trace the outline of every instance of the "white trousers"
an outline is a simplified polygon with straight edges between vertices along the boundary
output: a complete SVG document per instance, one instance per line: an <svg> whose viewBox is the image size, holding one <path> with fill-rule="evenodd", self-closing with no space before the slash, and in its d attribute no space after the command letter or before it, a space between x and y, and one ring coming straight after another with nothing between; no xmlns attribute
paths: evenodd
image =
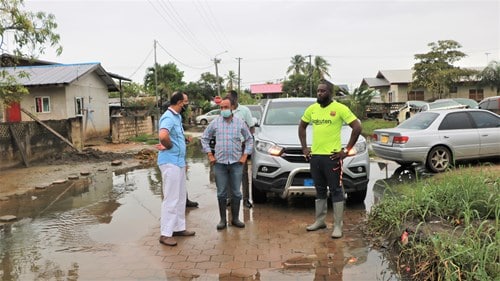
<svg viewBox="0 0 500 281"><path fill-rule="evenodd" d="M171 237L174 231L182 231L186 230L185 216L186 202L186 172L185 167L181 167L171 164L164 164L159 166L162 176L163 198L161 208L160 230L162 236Z"/></svg>

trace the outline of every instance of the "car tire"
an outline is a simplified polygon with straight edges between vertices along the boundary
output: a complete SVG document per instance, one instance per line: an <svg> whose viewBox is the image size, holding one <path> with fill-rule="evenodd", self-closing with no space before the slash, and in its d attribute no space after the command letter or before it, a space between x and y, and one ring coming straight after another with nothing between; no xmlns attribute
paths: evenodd
<svg viewBox="0 0 500 281"><path fill-rule="evenodd" d="M206 119L202 119L201 121L200 119L200 125L206 125L208 123Z"/></svg>
<svg viewBox="0 0 500 281"><path fill-rule="evenodd" d="M254 203L265 203L267 200L267 196L266 192L261 191L257 189L253 183L252 181L252 198Z"/></svg>
<svg viewBox="0 0 500 281"><path fill-rule="evenodd" d="M394 172L394 178L398 179L399 182L405 182L410 181L416 178L416 173L415 169L411 166L409 166L401 165L401 166L397 168Z"/></svg>
<svg viewBox="0 0 500 281"><path fill-rule="evenodd" d="M451 153L449 149L443 146L437 146L433 148L432 148L427 157L426 164L427 168L431 171L435 173L438 173L446 171L452 164L452 157Z"/></svg>

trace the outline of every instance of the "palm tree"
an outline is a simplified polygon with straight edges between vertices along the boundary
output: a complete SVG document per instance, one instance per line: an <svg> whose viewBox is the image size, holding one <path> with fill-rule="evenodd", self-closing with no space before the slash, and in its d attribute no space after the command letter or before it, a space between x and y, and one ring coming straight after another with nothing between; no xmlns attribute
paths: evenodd
<svg viewBox="0 0 500 281"><path fill-rule="evenodd" d="M292 57L290 63L292 64L288 67L287 71L287 74L291 73L297 75L305 72L305 57L301 55L294 55L296 56Z"/></svg>
<svg viewBox="0 0 500 281"><path fill-rule="evenodd" d="M482 71L481 71L479 75L481 79L481 84L483 85L490 86L493 88L497 87L496 88L497 96L500 92L500 62L498 61L491 61L486 68Z"/></svg>
<svg viewBox="0 0 500 281"><path fill-rule="evenodd" d="M327 76L330 77L330 75L328 72L328 68L330 65L325 59L320 56L316 56L314 59L313 75L315 75L320 79L324 79L326 75Z"/></svg>
<svg viewBox="0 0 500 281"><path fill-rule="evenodd" d="M376 93L376 90L371 88L363 87L359 87L361 88L355 88L352 93L353 94L350 94L347 102L349 103L348 105L352 111L357 117L362 118L363 118L365 114L366 108L370 103L373 97Z"/></svg>
<svg viewBox="0 0 500 281"><path fill-rule="evenodd" d="M234 71L230 70L226 76L227 83L226 86L228 89L229 90L233 90L233 87L236 82L237 84L237 77Z"/></svg>
<svg viewBox="0 0 500 281"><path fill-rule="evenodd" d="M156 64L156 66L146 68L148 69L144 78L144 84L149 93L155 95L155 70L157 73L156 80L160 97L165 97L169 99L172 92L180 88L185 84L182 80L184 73L178 69L176 65L172 63L165 64L167 65L162 65Z"/></svg>

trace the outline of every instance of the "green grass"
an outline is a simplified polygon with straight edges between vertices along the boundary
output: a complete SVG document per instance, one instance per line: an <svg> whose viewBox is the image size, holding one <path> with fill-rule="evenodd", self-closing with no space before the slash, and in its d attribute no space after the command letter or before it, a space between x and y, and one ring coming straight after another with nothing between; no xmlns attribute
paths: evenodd
<svg viewBox="0 0 500 281"><path fill-rule="evenodd" d="M368 232L378 237L385 236L400 241L399 237L405 229L410 230L409 242L405 244L398 242L394 250L399 251L397 261L399 269L409 269L416 280L500 280L500 241L500 180L498 176L498 169L483 167L466 169L462 168L409 184L388 187L381 202L373 206L368 218Z"/></svg>
<svg viewBox="0 0 500 281"><path fill-rule="evenodd" d="M158 142L158 136L154 135L146 134L141 134L140 136L134 137L128 139L129 141L138 142L144 143L150 145L157 144Z"/></svg>
<svg viewBox="0 0 500 281"><path fill-rule="evenodd" d="M362 134L365 138L369 138L373 135L373 131L376 129L388 128L392 128L396 126L396 121L389 121L381 119L366 119L361 121L362 125Z"/></svg>

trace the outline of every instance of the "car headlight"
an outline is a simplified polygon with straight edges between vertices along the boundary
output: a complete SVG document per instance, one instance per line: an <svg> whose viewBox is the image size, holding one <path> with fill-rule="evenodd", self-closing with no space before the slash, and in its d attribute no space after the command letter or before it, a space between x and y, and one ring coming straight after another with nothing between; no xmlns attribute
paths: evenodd
<svg viewBox="0 0 500 281"><path fill-rule="evenodd" d="M274 144L274 143L256 140L254 145L256 150L263 153L269 154L275 156L280 156L283 151L283 148Z"/></svg>
<svg viewBox="0 0 500 281"><path fill-rule="evenodd" d="M354 146L354 147L356 151L356 153L361 153L365 152L365 151L367 147L366 142L364 141L360 141L362 142L357 142Z"/></svg>

